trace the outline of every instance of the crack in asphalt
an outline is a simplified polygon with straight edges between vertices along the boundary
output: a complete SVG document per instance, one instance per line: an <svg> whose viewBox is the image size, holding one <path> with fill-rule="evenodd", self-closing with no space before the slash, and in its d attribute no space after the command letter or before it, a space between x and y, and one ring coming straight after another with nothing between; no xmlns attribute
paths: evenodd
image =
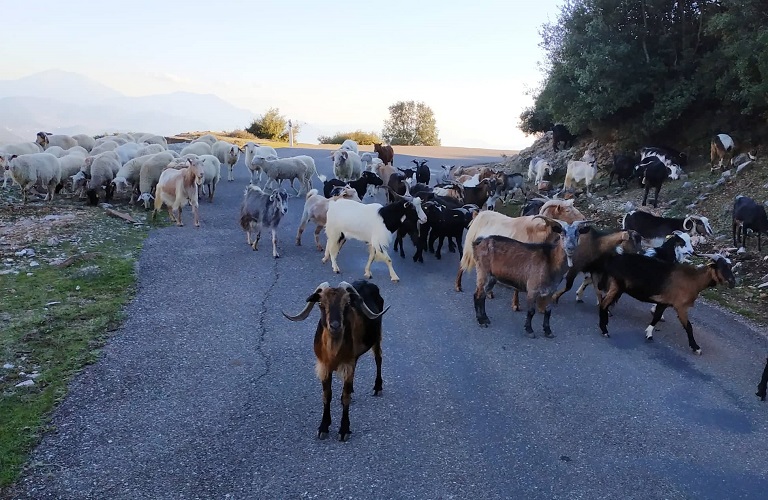
<svg viewBox="0 0 768 500"><path fill-rule="evenodd" d="M267 288L261 301L258 322L258 340L255 348L257 353L264 361L265 367L263 372L258 375L254 381L254 384L258 384L261 380L270 374L271 364L271 359L265 350L264 345L266 334L267 303L273 290L276 286L280 277L279 268L277 264L277 259L273 259L272 269L273 273L273 280Z"/></svg>

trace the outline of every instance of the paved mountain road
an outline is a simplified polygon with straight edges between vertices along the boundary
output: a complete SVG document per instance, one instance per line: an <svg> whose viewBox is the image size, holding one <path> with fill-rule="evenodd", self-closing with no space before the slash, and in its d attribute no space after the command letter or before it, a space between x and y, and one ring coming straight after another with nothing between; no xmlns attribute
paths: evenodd
<svg viewBox="0 0 768 500"><path fill-rule="evenodd" d="M47 434L31 458L34 465L17 484L17 498L528 498L764 498L768 487L768 407L754 396L768 342L729 314L699 303L691 316L703 356L693 356L673 312L649 345L642 332L650 316L646 305L624 297L611 321L612 339L599 336L594 304L575 304L572 292L565 296L551 317L555 339L523 337L524 314L509 310L510 291L501 289L487 305L492 327L481 330L474 319L471 295L475 273L466 275L464 294L452 291L459 256L447 253L441 262L426 254L424 264L413 264L410 241L404 261L391 252L401 283L390 283L384 263L373 264L373 276L391 310L384 317L383 396L372 397L375 368L370 353L359 361L350 416L353 435L346 444L333 439L340 420L340 384L335 383L331 440L315 439L322 409L320 382L315 378L312 343L318 312L302 323L287 322L279 311L298 312L317 283L360 279L367 255L363 243L350 241L340 253L341 275L334 275L312 243L312 224L304 234L304 247L293 245L304 199L292 198L279 232L281 259L272 259L268 233L255 253L248 246L236 220L247 176L241 160L233 183L222 179L214 203L201 202L202 228L194 229L188 209L185 228L170 227L151 232L141 253L137 297L127 308L127 321L104 348L102 359L82 372L52 419L57 432ZM281 150L281 155L300 153L315 156L320 173L331 173L326 150ZM535 316L534 329L540 334L542 316ZM398 155L397 164L406 165L412 158Z"/></svg>

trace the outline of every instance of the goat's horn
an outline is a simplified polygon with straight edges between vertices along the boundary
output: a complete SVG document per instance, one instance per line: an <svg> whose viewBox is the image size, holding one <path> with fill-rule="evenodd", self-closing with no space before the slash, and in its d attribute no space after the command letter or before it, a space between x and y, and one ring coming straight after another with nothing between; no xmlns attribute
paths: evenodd
<svg viewBox="0 0 768 500"><path fill-rule="evenodd" d="M688 231L689 231L694 228L693 227L693 217L691 216L686 216L683 222L683 228ZM687 226L688 223L690 223L690 227Z"/></svg>
<svg viewBox="0 0 768 500"><path fill-rule="evenodd" d="M288 319L292 321L302 321L306 319L317 301L308 301L305 307L301 312L294 316L289 315L282 310L282 314ZM317 294L331 285L327 282L323 282L316 288L313 294Z"/></svg>
<svg viewBox="0 0 768 500"><path fill-rule="evenodd" d="M551 226L558 225L562 227L564 227L562 222L558 220L545 216L541 215L535 215L534 218L540 218L546 221L547 224Z"/></svg>
<svg viewBox="0 0 768 500"><path fill-rule="evenodd" d="M365 303L365 302L358 292L352 285L345 281L339 282L339 288L344 288L349 292L347 293L353 294L360 299L359 303L362 311L369 319L373 320L377 319L387 312L390 306L386 307L384 310L379 313L376 313L370 310L370 309Z"/></svg>

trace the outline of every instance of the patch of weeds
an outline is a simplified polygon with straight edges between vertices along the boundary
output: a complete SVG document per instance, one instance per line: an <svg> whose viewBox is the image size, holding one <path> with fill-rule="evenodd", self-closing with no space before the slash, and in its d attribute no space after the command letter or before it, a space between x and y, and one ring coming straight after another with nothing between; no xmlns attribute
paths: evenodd
<svg viewBox="0 0 768 500"><path fill-rule="evenodd" d="M28 452L36 445L46 428L52 410L65 396L70 380L83 367L97 360L109 332L117 328L122 320L123 308L133 296L135 289L135 262L147 230L104 217L98 221L98 232L89 226L87 234L83 234L77 247L81 253L85 248L94 253L94 258L78 260L66 267L45 263L26 272L0 276L0 384L0 488L9 486L17 477L27 459ZM35 385L16 386L31 381Z"/></svg>

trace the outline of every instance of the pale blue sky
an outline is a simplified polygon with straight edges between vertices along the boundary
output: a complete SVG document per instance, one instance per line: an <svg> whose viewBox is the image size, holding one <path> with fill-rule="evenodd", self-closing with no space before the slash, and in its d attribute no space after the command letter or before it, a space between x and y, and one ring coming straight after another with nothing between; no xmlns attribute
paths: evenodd
<svg viewBox="0 0 768 500"><path fill-rule="evenodd" d="M434 110L444 146L520 148L532 142L516 129L520 111L531 102L524 90L537 86L542 77L536 63L542 60L538 31L543 22L556 19L562 0L461 2L394 0L374 3L344 0L322 2L294 0L275 2L134 0L104 4L78 0L36 3L25 0L0 0L3 30L0 40L0 79L10 79L53 68L81 73L128 95L146 95L180 90L215 94L258 115L273 105L285 115L329 132L359 128L380 132L389 105L399 100L422 100Z"/></svg>

